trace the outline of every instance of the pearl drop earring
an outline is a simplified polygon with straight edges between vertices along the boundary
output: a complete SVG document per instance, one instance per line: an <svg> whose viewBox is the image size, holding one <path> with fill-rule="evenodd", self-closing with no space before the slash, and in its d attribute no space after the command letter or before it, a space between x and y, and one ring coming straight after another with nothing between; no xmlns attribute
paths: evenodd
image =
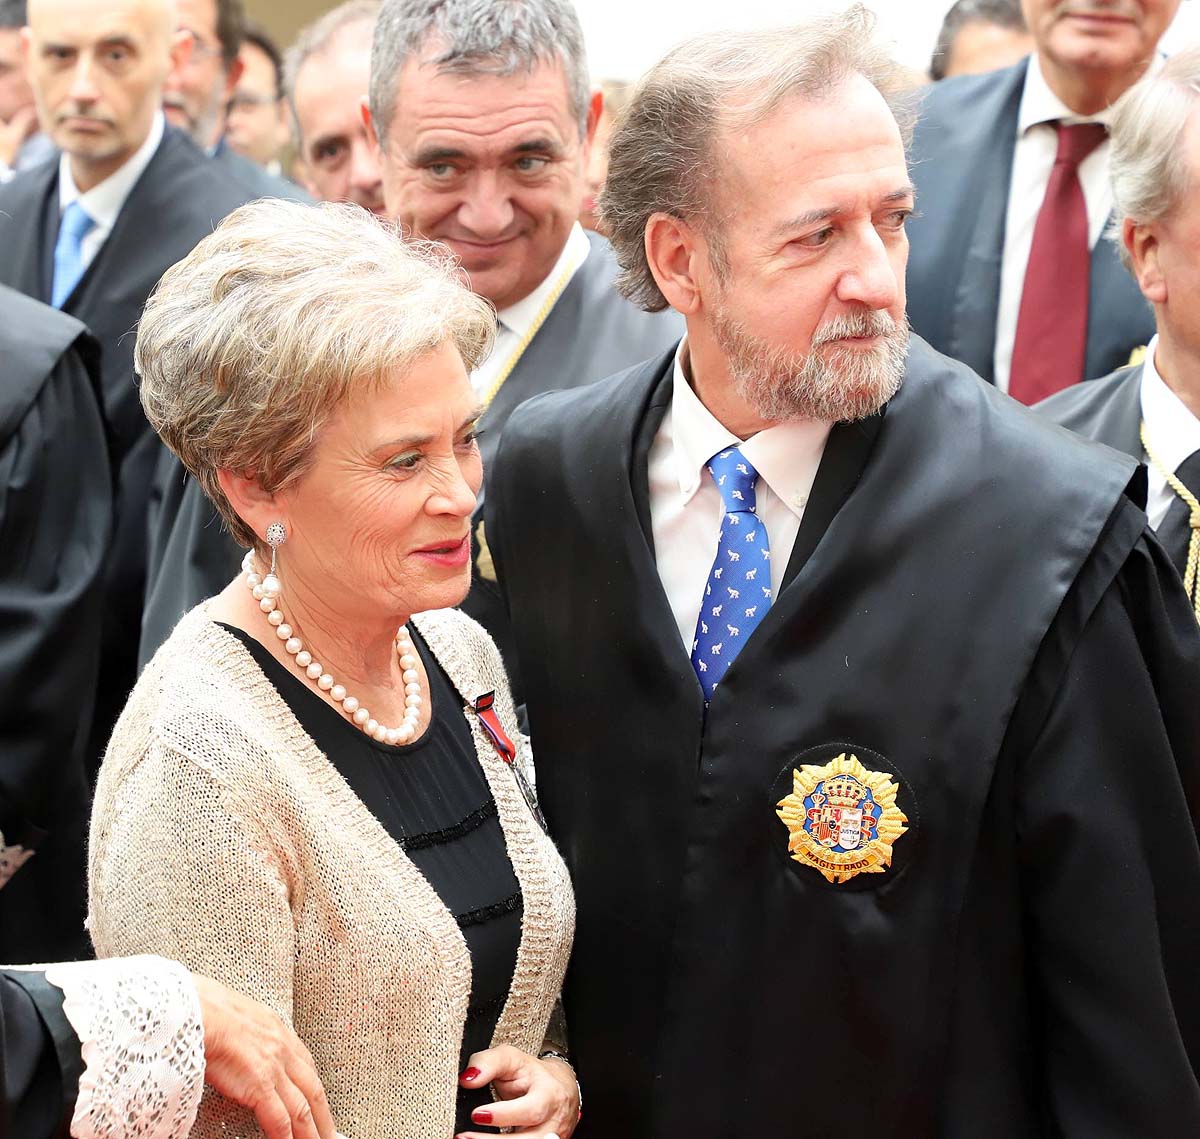
<svg viewBox="0 0 1200 1139"><path fill-rule="evenodd" d="M268 525L265 534L265 540L271 548L271 564L268 573L262 582L263 596L273 600L278 598L281 591L281 586L276 575L277 555L277 548L287 541L287 529L283 522L277 521Z"/></svg>

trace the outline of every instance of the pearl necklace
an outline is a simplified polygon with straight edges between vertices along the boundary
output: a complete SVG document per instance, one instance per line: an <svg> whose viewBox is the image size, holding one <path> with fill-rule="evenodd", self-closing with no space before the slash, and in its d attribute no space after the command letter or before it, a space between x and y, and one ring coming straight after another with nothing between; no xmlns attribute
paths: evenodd
<svg viewBox="0 0 1200 1139"><path fill-rule="evenodd" d="M328 694L357 727L377 741L394 746L410 742L416 736L423 700L416 652L405 625L399 628L395 642L405 686L405 713L400 727L389 727L372 718L366 708L314 660L311 654L286 622L277 602L282 588L274 572L261 577L255 570L254 552L249 550L242 563L246 584L298 669L322 691Z"/></svg>

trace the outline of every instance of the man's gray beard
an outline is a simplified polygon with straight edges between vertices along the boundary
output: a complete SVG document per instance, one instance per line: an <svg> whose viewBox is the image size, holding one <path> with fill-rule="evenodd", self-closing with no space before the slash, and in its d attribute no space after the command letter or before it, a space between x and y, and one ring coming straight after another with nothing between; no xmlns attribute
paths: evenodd
<svg viewBox="0 0 1200 1139"><path fill-rule="evenodd" d="M903 380L910 330L905 319L897 322L884 310L866 310L837 317L818 328L808 353L797 354L772 348L746 330L745 326L720 307L714 315L713 334L724 353L737 391L766 421L784 421L806 418L833 422L861 420L875 413L896 394ZM830 342L863 335L883 338L869 350L839 346Z"/></svg>

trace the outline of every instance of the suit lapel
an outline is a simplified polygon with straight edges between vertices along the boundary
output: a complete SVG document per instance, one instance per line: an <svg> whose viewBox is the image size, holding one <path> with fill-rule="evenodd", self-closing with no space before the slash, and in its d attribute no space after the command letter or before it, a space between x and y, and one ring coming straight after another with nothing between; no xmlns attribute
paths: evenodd
<svg viewBox="0 0 1200 1139"><path fill-rule="evenodd" d="M1117 449L1140 459L1143 453L1140 435L1142 416L1140 396L1143 367L1139 364L1119 386L1112 399L1108 400L1096 417L1094 437Z"/></svg>
<svg viewBox="0 0 1200 1139"><path fill-rule="evenodd" d="M53 254L59 219L57 207L58 163L54 160L32 170L4 188L17 200L0 206L0 210L11 209L14 218L34 219L32 226L25 221L18 225L10 218L0 218L0 281L31 297L49 304L53 273Z"/></svg>
<svg viewBox="0 0 1200 1139"><path fill-rule="evenodd" d="M973 213L975 222L965 254L963 269L952 302L951 331L946 353L963 361L989 382L994 382L995 327L1000 294L1001 271L1019 106L1027 67L1019 65L1012 70L1012 80L992 94L990 107L979 107L978 120L988 124L987 133L979 135L977 151L961 156L977 192L965 207Z"/></svg>
<svg viewBox="0 0 1200 1139"><path fill-rule="evenodd" d="M874 444L886 411L886 407L875 415L855 423L837 423L831 430L784 574L781 586L781 593L795 579L815 549L836 515L858 482Z"/></svg>
<svg viewBox="0 0 1200 1139"><path fill-rule="evenodd" d="M113 249L124 251L124 257L139 244L151 248L155 246L153 227L157 219L149 199L155 180L169 161L171 132L167 130L150 160L137 179L120 209L111 231L64 304L64 308L86 320L88 298L93 289L93 282L103 280L108 261L115 256Z"/></svg>

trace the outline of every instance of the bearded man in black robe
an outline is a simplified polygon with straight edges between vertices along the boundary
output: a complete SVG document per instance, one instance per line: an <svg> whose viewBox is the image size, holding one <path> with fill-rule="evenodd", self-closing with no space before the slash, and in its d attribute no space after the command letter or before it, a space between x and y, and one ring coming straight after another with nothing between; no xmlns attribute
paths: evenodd
<svg viewBox="0 0 1200 1139"><path fill-rule="evenodd" d="M678 48L643 80L614 138L603 209L631 298L683 313L688 333L678 348L594 386L535 398L508 419L487 489L487 531L515 633L546 820L572 871L578 903L577 942L564 996L586 1110L580 1134L645 1139L869 1134L873 1139L1168 1136L1200 1130L1200 1021L1197 808L1200 792L1200 634L1171 565L1147 529L1136 462L1053 429L906 331L906 221L914 206L901 126L887 99L897 80L859 9L787 30L702 37Z"/></svg>

